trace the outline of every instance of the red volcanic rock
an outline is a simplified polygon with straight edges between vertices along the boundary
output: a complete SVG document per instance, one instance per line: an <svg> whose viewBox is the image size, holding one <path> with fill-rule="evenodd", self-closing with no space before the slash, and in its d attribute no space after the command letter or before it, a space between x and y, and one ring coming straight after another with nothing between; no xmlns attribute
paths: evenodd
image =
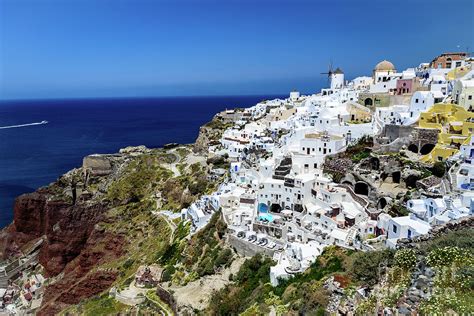
<svg viewBox="0 0 474 316"><path fill-rule="evenodd" d="M21 195L16 199L14 209L14 225L16 232L25 234L32 239L42 236L45 232L45 229L47 225L47 216L45 216L45 208L47 196L48 195L35 192L34 193Z"/></svg>
<svg viewBox="0 0 474 316"><path fill-rule="evenodd" d="M50 217L49 224L46 234L47 238L40 252L40 262L45 268L49 275L55 275L61 272L67 264L79 255L87 242L94 229L95 224L99 222L104 216L106 210L102 205L98 204L90 206L79 205L69 206L64 206L58 209L56 204L49 208L47 213Z"/></svg>
<svg viewBox="0 0 474 316"><path fill-rule="evenodd" d="M79 256L67 264L63 271L64 275L61 279L46 288L42 309L39 314L48 315L64 309L68 305L77 303L84 299L100 293L108 289L115 280L116 276L116 271L92 271L93 268L100 264L117 259L123 254L123 250L125 243L125 239L123 236L100 232L94 230L91 234Z"/></svg>
<svg viewBox="0 0 474 316"><path fill-rule="evenodd" d="M71 205L70 201L53 200L46 190L28 194L25 194L17 198L14 209L14 221L13 228L8 237L11 242L7 245L6 255L11 255L19 247L36 238L45 237L40 253L39 261L44 267L48 276L60 274L66 265L80 254L93 230L96 223L103 219L107 208L100 204L83 204Z"/></svg>
<svg viewBox="0 0 474 316"><path fill-rule="evenodd" d="M88 275L69 287L55 293L60 293L54 296L55 292L51 291L47 292L48 296L45 295L45 300L47 300L37 314L38 315L53 315L58 313L69 305L78 304L82 299L96 295L108 289L116 279L116 272L97 271Z"/></svg>
<svg viewBox="0 0 474 316"><path fill-rule="evenodd" d="M109 220L105 217L109 206L92 196L75 204L72 203L72 199L65 193L70 189L64 180L32 193L22 195L16 199L14 209L14 223L0 232L0 248L4 257L18 255L23 246L30 245L39 238L44 238L40 249L39 262L45 269L46 274L50 277L63 273L60 278L50 285L46 287L40 315L51 315L57 313L71 304L75 304L82 300L107 290L116 278L116 271L102 271L93 269L103 263L114 260L123 255L126 242L125 236L118 235L96 228L98 223Z"/></svg>

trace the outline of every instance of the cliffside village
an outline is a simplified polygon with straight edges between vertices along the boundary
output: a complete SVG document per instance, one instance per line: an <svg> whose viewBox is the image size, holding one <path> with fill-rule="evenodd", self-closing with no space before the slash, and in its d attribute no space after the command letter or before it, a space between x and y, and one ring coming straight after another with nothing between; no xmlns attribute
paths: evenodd
<svg viewBox="0 0 474 316"><path fill-rule="evenodd" d="M271 282L275 286L280 278L287 278L308 268L327 245L335 245L352 249L367 250L384 247L396 248L397 240L427 234L434 226L474 214L474 82L473 59L466 53L444 53L427 63L400 71L391 62L384 60L375 65L371 76L363 76L347 81L341 68L331 69L327 73L330 86L313 95L302 95L296 91L291 92L288 98L265 101L243 110L230 110L220 113L216 118L230 125L218 141L209 145L209 156L228 156L231 162L229 176L216 192L205 196L181 212L182 218L192 221L194 233L204 227L214 212L221 210L231 232L230 243L246 255L262 252L272 255L277 265L271 268ZM419 162L429 166L441 161L448 168L442 178L432 176L416 181L417 170L394 160L395 155L401 155L409 162ZM353 167L338 156L359 142L373 139L372 153ZM405 216L392 216L389 208L408 194L411 187L417 192L404 203ZM338 169L343 178L336 182L330 170Z"/></svg>
<svg viewBox="0 0 474 316"><path fill-rule="evenodd" d="M266 253L278 263L270 269L271 284L277 285L280 279L287 278L308 268L329 244L361 251L397 247L397 242L430 233L433 227L474 215L474 80L473 59L466 53L446 53L414 68L398 71L391 62L384 60L375 65L371 76L363 76L347 81L341 68L328 70L329 87L314 95L302 95L296 91L291 92L288 98L263 101L249 108L220 112L214 119L226 128L218 139L206 140L205 146L208 158L225 157L230 164L228 169L214 168L208 176L214 179L225 179L213 194L205 195L179 213L159 211L172 220L180 218L192 224L192 235L205 227L214 213L221 211L228 228L228 242L242 255ZM35 313L41 307L46 280L38 263L39 249L43 240L39 239L18 257L0 265L0 315ZM125 289L113 288L108 293L123 304L134 305L142 303L148 290L160 282L163 268L153 266L140 266L131 284ZM440 163L446 168L442 176L426 175L420 166L431 168ZM403 212L393 211L402 205Z"/></svg>

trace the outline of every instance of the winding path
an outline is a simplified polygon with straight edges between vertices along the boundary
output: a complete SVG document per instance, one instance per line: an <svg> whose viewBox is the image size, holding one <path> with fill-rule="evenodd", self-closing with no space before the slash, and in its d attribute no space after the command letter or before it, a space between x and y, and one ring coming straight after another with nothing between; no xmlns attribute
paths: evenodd
<svg viewBox="0 0 474 316"><path fill-rule="evenodd" d="M173 173L175 178L181 176L181 173L177 167L177 163L180 162L181 158L179 154L178 154L174 151L170 151L169 153L173 155L175 158L173 162L169 164L169 168Z"/></svg>

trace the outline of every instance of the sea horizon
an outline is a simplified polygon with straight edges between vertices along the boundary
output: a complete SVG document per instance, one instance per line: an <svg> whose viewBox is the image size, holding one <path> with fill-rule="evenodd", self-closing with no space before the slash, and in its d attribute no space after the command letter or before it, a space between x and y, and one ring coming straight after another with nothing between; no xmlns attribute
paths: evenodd
<svg viewBox="0 0 474 316"><path fill-rule="evenodd" d="M112 100L131 99L135 100L146 99L159 99L194 98L215 98L238 97L260 97L265 96L270 100L276 98L286 97L290 92L281 92L283 93L271 94L227 94L191 95L174 95L152 96L103 96L81 97L43 97L21 98L0 98L0 103L16 102L45 101L64 101L87 100ZM301 92L302 95L317 93L315 92L309 92L307 93Z"/></svg>

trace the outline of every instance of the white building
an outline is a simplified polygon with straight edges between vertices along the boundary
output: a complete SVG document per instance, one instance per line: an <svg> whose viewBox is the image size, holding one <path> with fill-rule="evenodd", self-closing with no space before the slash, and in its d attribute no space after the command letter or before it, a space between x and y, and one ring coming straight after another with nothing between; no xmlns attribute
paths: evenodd
<svg viewBox="0 0 474 316"><path fill-rule="evenodd" d="M407 216L391 218L386 222L386 227L383 227L387 234L386 245L391 248L395 248L398 239L405 238L411 238L428 233L431 227L428 223L418 218L414 214L410 214L412 215Z"/></svg>
<svg viewBox="0 0 474 316"><path fill-rule="evenodd" d="M445 96L439 91L416 91L411 98L410 102L409 113L409 118L410 124L415 123L419 119L421 112L424 112L430 109L434 104L442 102Z"/></svg>
<svg viewBox="0 0 474 316"><path fill-rule="evenodd" d="M411 213L416 215L419 218L432 225L438 225L467 216L471 214L471 201L474 196L474 193L467 192L460 198L453 198L449 196L442 198L435 198L437 199L430 198L409 200L407 203L407 208Z"/></svg>
<svg viewBox="0 0 474 316"><path fill-rule="evenodd" d="M452 93L453 98L456 103L461 106L467 110L474 110L474 79L470 78L471 79L458 80L455 82Z"/></svg>
<svg viewBox="0 0 474 316"><path fill-rule="evenodd" d="M333 90L342 89L344 86L344 75L343 71L339 68L338 67L335 71L331 72L330 73L330 86L331 90Z"/></svg>
<svg viewBox="0 0 474 316"><path fill-rule="evenodd" d="M360 76L362 77L358 77L354 78L351 82L352 89L364 91L369 90L370 86L373 82L373 78L368 76Z"/></svg>

